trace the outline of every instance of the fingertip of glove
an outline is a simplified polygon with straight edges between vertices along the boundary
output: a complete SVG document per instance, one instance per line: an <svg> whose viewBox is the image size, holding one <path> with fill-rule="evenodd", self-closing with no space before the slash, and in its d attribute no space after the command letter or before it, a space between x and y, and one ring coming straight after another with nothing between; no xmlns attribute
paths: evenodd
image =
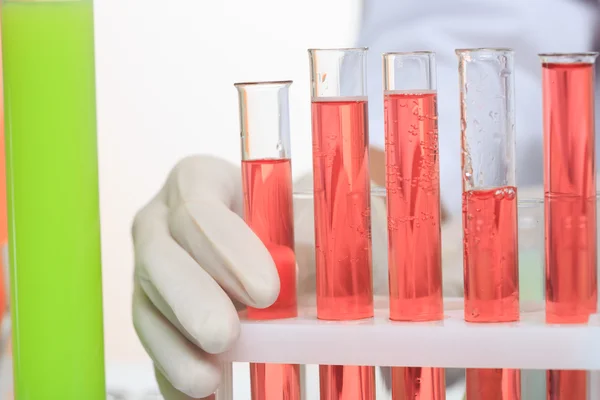
<svg viewBox="0 0 600 400"><path fill-rule="evenodd" d="M278 250L270 249L260 245L255 247L251 260L252 264L241 268L247 271L252 271L252 273L245 274L244 278L245 282L243 284L247 297L247 305L257 308L265 308L270 306L275 302L279 295L280 287L280 279L277 265L274 260L274 254ZM295 260L293 251L289 249L292 257L276 257L292 261L290 268L295 268ZM287 263L280 261L282 269L288 267Z"/></svg>
<svg viewBox="0 0 600 400"><path fill-rule="evenodd" d="M197 338L198 343L205 352L212 354L219 354L228 350L238 338L240 333L240 325L238 316L236 311L232 304L232 309L226 312L222 311L211 312L207 317L197 321L193 336Z"/></svg>
<svg viewBox="0 0 600 400"><path fill-rule="evenodd" d="M251 285L251 289L248 293L251 299L251 303L250 306L261 309L266 308L274 304L279 295L280 289L280 282L279 277L275 272L274 276L269 276L266 274L255 279Z"/></svg>
<svg viewBox="0 0 600 400"><path fill-rule="evenodd" d="M217 391L221 378L221 372L219 368L211 363L195 364L191 365L183 363L179 366L179 370L170 380L171 385L177 390L194 399L202 399L211 395Z"/></svg>
<svg viewBox="0 0 600 400"><path fill-rule="evenodd" d="M279 295L279 279L274 283L269 283L265 282L259 283L253 283L254 286L252 296L251 294L252 303L254 303L249 306L256 308L265 308L269 307L273 305L277 299Z"/></svg>

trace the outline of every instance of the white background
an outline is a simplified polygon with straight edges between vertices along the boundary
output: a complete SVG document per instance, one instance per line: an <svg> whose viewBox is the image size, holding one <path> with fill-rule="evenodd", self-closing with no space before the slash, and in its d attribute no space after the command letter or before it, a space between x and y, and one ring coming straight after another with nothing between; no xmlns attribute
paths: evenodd
<svg viewBox="0 0 600 400"><path fill-rule="evenodd" d="M190 0L101 0L95 2L97 75L104 288L106 354L108 363L146 360L146 356L136 337L131 320L131 297L133 262L130 227L135 212L159 189L169 170L181 158L192 153L212 153L238 163L240 155L236 92L232 83L240 81L293 79L291 91L292 145L295 175L310 168L309 74L307 48L352 46L360 21L360 0L220 0L212 1Z"/></svg>

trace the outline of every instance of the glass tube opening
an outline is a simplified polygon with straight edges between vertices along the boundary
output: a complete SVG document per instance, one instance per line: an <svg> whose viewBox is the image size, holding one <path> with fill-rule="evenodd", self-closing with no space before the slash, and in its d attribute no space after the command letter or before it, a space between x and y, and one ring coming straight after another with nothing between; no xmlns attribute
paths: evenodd
<svg viewBox="0 0 600 400"><path fill-rule="evenodd" d="M491 59L499 56L500 55L506 55L511 56L514 54L514 50L509 48L472 48L470 49L456 49L455 52L459 57L462 57L470 61L470 59Z"/></svg>
<svg viewBox="0 0 600 400"><path fill-rule="evenodd" d="M543 64L593 64L596 60L598 53L596 52L586 52L582 53L545 53L537 54Z"/></svg>
<svg viewBox="0 0 600 400"><path fill-rule="evenodd" d="M368 48L347 48L343 49L308 49L311 75L311 95L312 101L330 101L343 98L345 100L351 99L356 100L366 100L367 92L366 65Z"/></svg>
<svg viewBox="0 0 600 400"><path fill-rule="evenodd" d="M401 52L387 53L383 54L384 91L387 93L393 92L410 93L436 90L436 74L435 53L427 51L419 51L415 52Z"/></svg>
<svg viewBox="0 0 600 400"><path fill-rule="evenodd" d="M268 82L243 82L234 84L238 92L240 126L241 130L242 156L243 161L262 159L291 159L289 103L289 91L292 81L270 81Z"/></svg>

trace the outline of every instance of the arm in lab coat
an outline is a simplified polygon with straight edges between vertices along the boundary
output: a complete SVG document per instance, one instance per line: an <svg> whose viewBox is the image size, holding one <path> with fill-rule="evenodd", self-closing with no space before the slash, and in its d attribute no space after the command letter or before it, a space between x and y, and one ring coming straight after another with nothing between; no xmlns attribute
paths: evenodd
<svg viewBox="0 0 600 400"><path fill-rule="evenodd" d="M384 143L381 56L382 52L429 50L437 52L440 167L442 202L452 215L459 215L461 208L460 201L462 193L460 152L459 96L456 48L495 47L507 47L515 49L516 133L517 139L517 181L520 186L541 183L543 175L541 109L541 67L537 55L541 52L566 52L587 51L591 49L597 11L595 3L581 0L365 0L362 26L357 45L370 47L368 63L368 83L371 145L382 148Z"/></svg>

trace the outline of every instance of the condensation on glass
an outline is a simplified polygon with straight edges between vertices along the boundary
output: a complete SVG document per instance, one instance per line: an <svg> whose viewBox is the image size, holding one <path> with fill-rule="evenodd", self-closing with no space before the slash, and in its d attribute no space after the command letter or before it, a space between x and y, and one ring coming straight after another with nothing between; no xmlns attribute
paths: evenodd
<svg viewBox="0 0 600 400"><path fill-rule="evenodd" d="M514 57L513 51L509 49L456 50L459 60L461 139L462 146L463 190L484 189L516 185L515 150Z"/></svg>

